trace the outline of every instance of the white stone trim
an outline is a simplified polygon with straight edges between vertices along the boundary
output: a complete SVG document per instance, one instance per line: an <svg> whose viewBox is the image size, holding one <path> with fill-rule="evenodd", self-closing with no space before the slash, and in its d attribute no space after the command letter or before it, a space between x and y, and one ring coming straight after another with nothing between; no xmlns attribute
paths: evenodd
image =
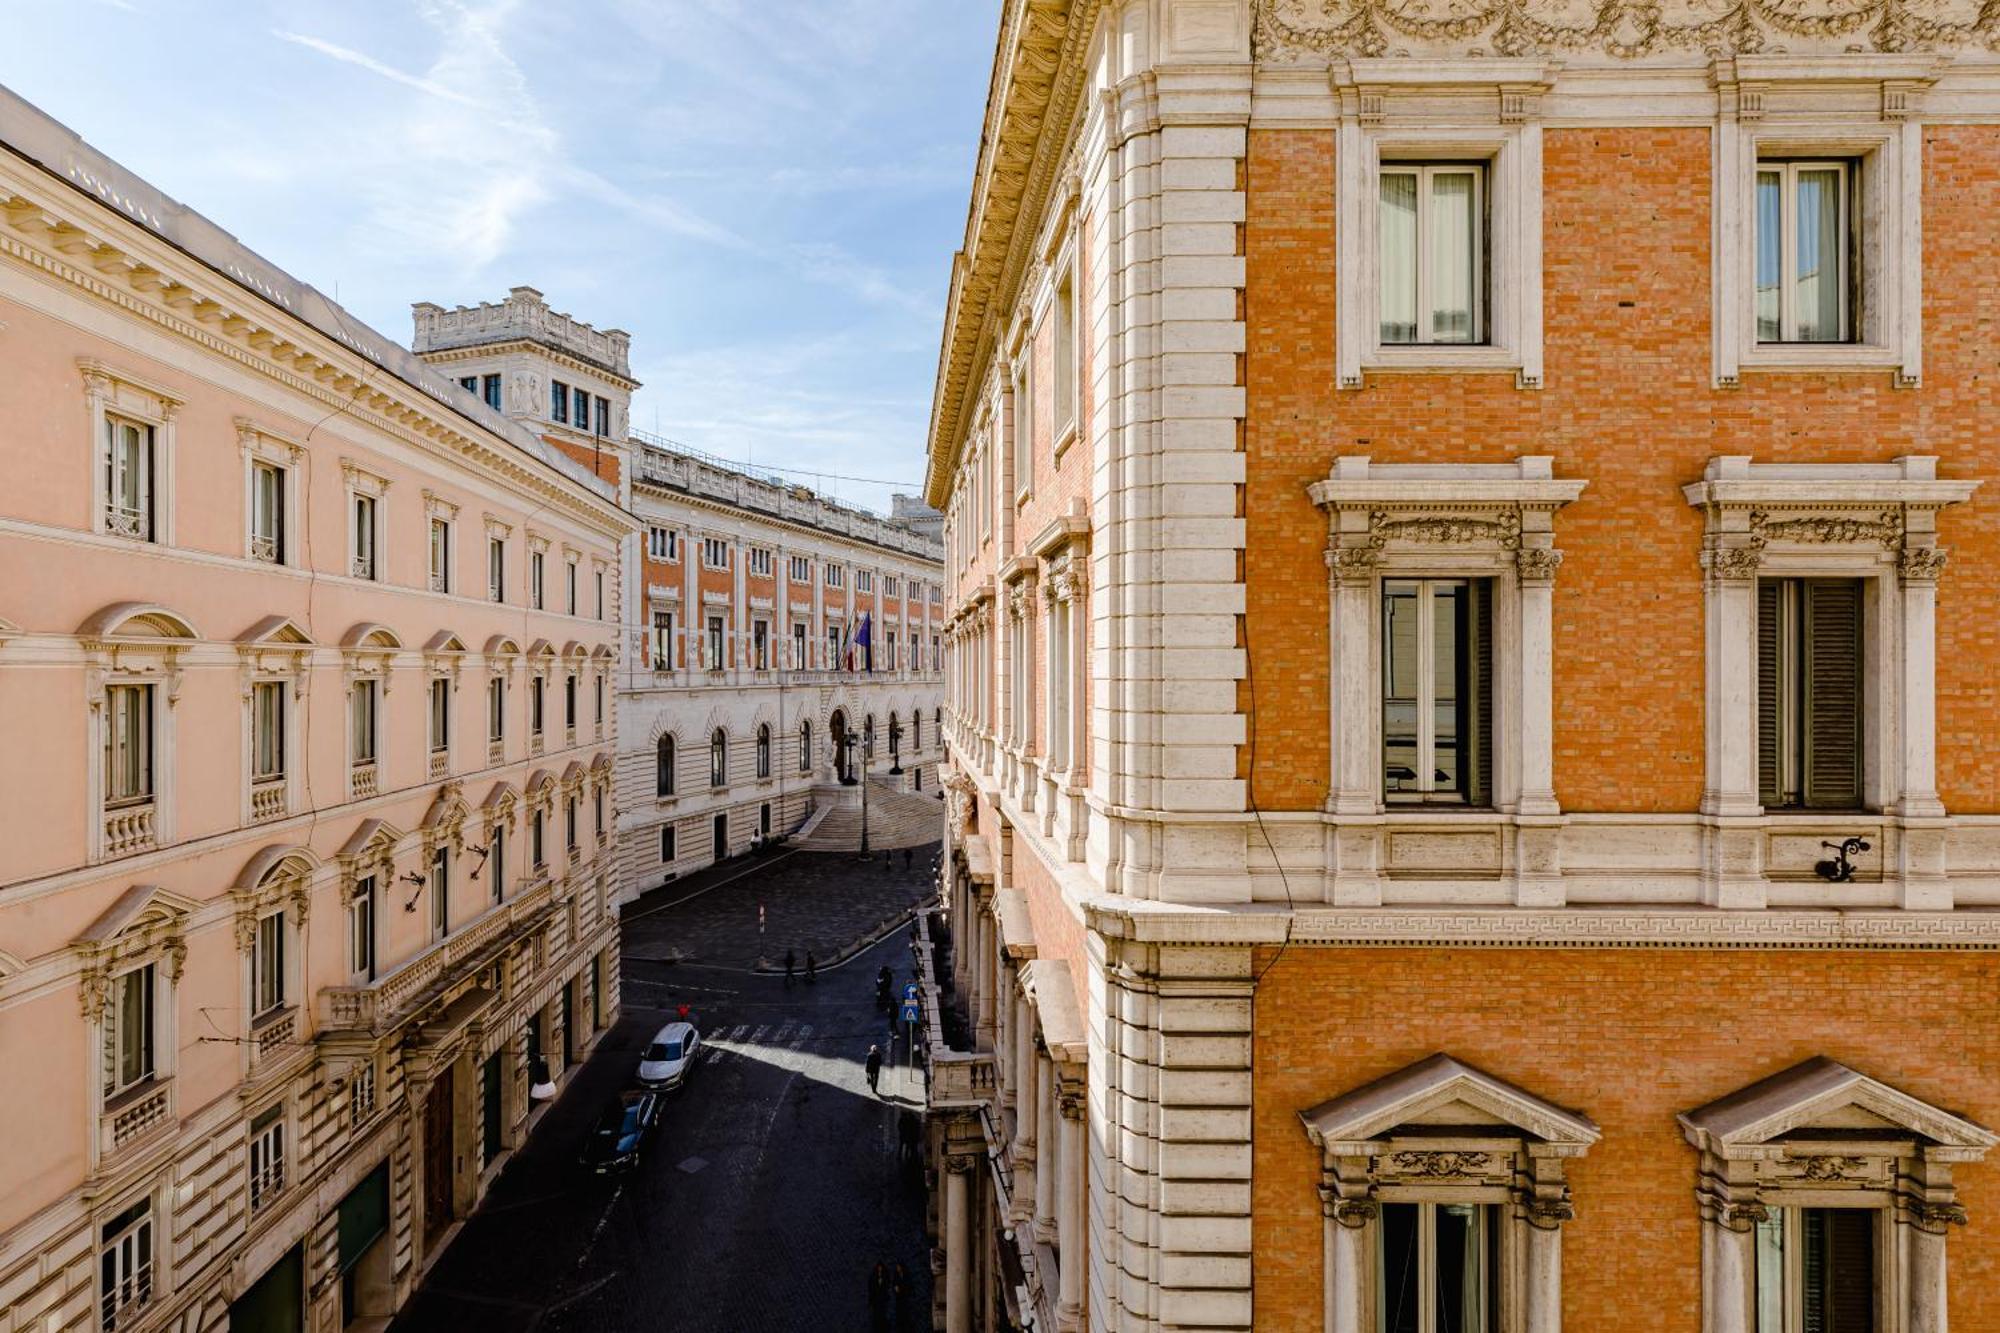
<svg viewBox="0 0 2000 1333"><path fill-rule="evenodd" d="M281 568L302 568L303 528L300 520L301 462L307 458L306 446L268 430L249 418L238 416L234 420L243 461L244 557L253 561L257 559L252 548L254 525L254 465L260 461L281 469L284 480L281 559L272 563Z"/></svg>
<svg viewBox="0 0 2000 1333"><path fill-rule="evenodd" d="M1714 382L1718 388L1739 387L1746 371L1889 371L1897 388L1920 385L1922 366L1922 102L1944 64L1932 56L1845 54L1831 57L1743 56L1715 61L1711 75L1717 98L1713 188ZM1827 344L1759 344L1755 326L1756 198L1754 178L1759 158L1775 156L1824 156L1858 160L1861 217L1857 219L1861 296L1853 341Z"/></svg>
<svg viewBox="0 0 2000 1333"><path fill-rule="evenodd" d="M104 461L108 447L107 420L110 415L129 417L153 428L154 438L150 491L153 513L152 545L172 547L175 533L176 417L185 400L165 387L132 374L96 358L82 357L75 362L81 375L89 422L89 447L86 452L92 480L92 533L110 535L106 517L108 498Z"/></svg>
<svg viewBox="0 0 2000 1333"><path fill-rule="evenodd" d="M1412 60L1397 58L1336 62L1330 74L1340 111L1336 157L1335 214L1340 220L1336 269L1336 382L1341 389L1360 389L1370 374L1410 371L1512 371L1520 388L1543 386L1541 99L1554 78L1554 67L1535 60ZM1383 345L1379 335L1380 298L1377 224L1380 165L1385 158L1442 158L1486 162L1489 226L1485 343L1474 345Z"/></svg>

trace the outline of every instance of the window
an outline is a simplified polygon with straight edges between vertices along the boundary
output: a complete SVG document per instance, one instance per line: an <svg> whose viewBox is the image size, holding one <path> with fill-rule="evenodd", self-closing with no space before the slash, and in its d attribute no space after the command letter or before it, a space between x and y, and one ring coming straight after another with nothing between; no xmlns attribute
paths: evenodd
<svg viewBox="0 0 2000 1333"><path fill-rule="evenodd" d="M594 577L595 618L601 620L605 619L605 572L601 569L593 570Z"/></svg>
<svg viewBox="0 0 2000 1333"><path fill-rule="evenodd" d="M253 1017L260 1017L284 1006L286 998L285 961L285 914L281 911L258 918L252 949L251 966L251 1013Z"/></svg>
<svg viewBox="0 0 2000 1333"><path fill-rule="evenodd" d="M449 747L451 682L447 677L436 677L429 682L429 747L432 754L446 753Z"/></svg>
<svg viewBox="0 0 2000 1333"><path fill-rule="evenodd" d="M1380 341L1385 344L1479 343L1485 339L1482 328L1485 236L1485 168L1479 164L1384 164L1380 170L1379 249L1381 294Z"/></svg>
<svg viewBox="0 0 2000 1333"><path fill-rule="evenodd" d="M1073 273L1065 272L1056 290L1054 308L1054 425L1057 438L1061 440L1075 427L1078 408L1078 345Z"/></svg>
<svg viewBox="0 0 2000 1333"><path fill-rule="evenodd" d="M676 828L672 825L663 825L659 831L659 858L662 863L671 863L677 858L676 837Z"/></svg>
<svg viewBox="0 0 2000 1333"><path fill-rule="evenodd" d="M569 797L565 804L565 847L573 855L578 847L578 834L577 803L575 797Z"/></svg>
<svg viewBox="0 0 2000 1333"><path fill-rule="evenodd" d="M874 589L874 575L872 571L864 569L857 571L856 582L857 591L864 593L872 593Z"/></svg>
<svg viewBox="0 0 2000 1333"><path fill-rule="evenodd" d="M378 579L379 519L379 503L376 497L357 493L352 496L352 532L351 572L354 577L366 580Z"/></svg>
<svg viewBox="0 0 2000 1333"><path fill-rule="evenodd" d="M574 616L578 614L578 573L577 562L573 559L565 561L566 583L566 604L567 614Z"/></svg>
<svg viewBox="0 0 2000 1333"><path fill-rule="evenodd" d="M672 670L675 666L674 612L669 611L654 611L653 616L654 638L654 665L656 670Z"/></svg>
<svg viewBox="0 0 2000 1333"><path fill-rule="evenodd" d="M545 604L544 585L545 555L539 551L533 551L530 556L530 596L531 606L535 609L543 609Z"/></svg>
<svg viewBox="0 0 2000 1333"><path fill-rule="evenodd" d="M648 530L648 554L651 559L662 561L671 561L678 558L676 533L666 528L653 527Z"/></svg>
<svg viewBox="0 0 2000 1333"><path fill-rule="evenodd" d="M375 932L376 879L371 875L357 879L347 910L348 959L350 975L359 978L374 979L376 965Z"/></svg>
<svg viewBox="0 0 2000 1333"><path fill-rule="evenodd" d="M531 734L537 738L541 737L544 731L545 695L545 678L536 675L532 682L530 702L530 716Z"/></svg>
<svg viewBox="0 0 2000 1333"><path fill-rule="evenodd" d="M770 669L770 647L769 622L757 619L753 624L753 662L755 670L762 671Z"/></svg>
<svg viewBox="0 0 2000 1333"><path fill-rule="evenodd" d="M758 778L763 779L771 777L771 730L767 724L759 726L756 742L756 773Z"/></svg>
<svg viewBox="0 0 2000 1333"><path fill-rule="evenodd" d="M773 555L769 548L751 548L748 555L749 563L749 573L754 576L763 577L770 577L773 569Z"/></svg>
<svg viewBox="0 0 2000 1333"><path fill-rule="evenodd" d="M831 588L843 588L845 583L843 566L828 561L823 567L823 578L825 586Z"/></svg>
<svg viewBox="0 0 2000 1333"><path fill-rule="evenodd" d="M842 647L843 637L841 628L836 625L829 625L826 630L826 655L825 668L831 670L838 669L842 660Z"/></svg>
<svg viewBox="0 0 2000 1333"><path fill-rule="evenodd" d="M577 724L578 702L578 680L575 674L568 674L564 681L564 720L566 729L573 730Z"/></svg>
<svg viewBox="0 0 2000 1333"><path fill-rule="evenodd" d="M1378 1280L1380 1333L1499 1333L1499 1230L1496 1204L1384 1203L1381 1210Z"/></svg>
<svg viewBox="0 0 2000 1333"><path fill-rule="evenodd" d="M252 465L251 478L250 553L252 560L276 564L285 563L284 502L285 470L271 463L257 462Z"/></svg>
<svg viewBox="0 0 2000 1333"><path fill-rule="evenodd" d="M373 680L359 680L352 685L350 693L350 736L351 762L357 766L375 763L377 755L377 682Z"/></svg>
<svg viewBox="0 0 2000 1333"><path fill-rule="evenodd" d="M885 575L884 580L884 595L891 598L899 597L901 593L901 580L895 575Z"/></svg>
<svg viewBox="0 0 2000 1333"><path fill-rule="evenodd" d="M885 641L885 669L892 672L897 670L899 666L897 638L897 631L891 630L886 632Z"/></svg>
<svg viewBox="0 0 2000 1333"><path fill-rule="evenodd" d="M500 374L494 373L484 375L482 385L484 402L496 411L502 408L501 390L502 386L502 378Z"/></svg>
<svg viewBox="0 0 2000 1333"><path fill-rule="evenodd" d="M798 768L801 773L809 772L812 764L812 728L810 720L802 720L799 727L798 740Z"/></svg>
<svg viewBox="0 0 2000 1333"><path fill-rule="evenodd" d="M727 783L727 737L723 730L718 729L713 734L711 742L710 761L710 779L712 787L721 788Z"/></svg>
<svg viewBox="0 0 2000 1333"><path fill-rule="evenodd" d="M470 392L478 393L478 376L467 376L460 378L459 382L463 388Z"/></svg>
<svg viewBox="0 0 2000 1333"><path fill-rule="evenodd" d="M490 875L490 900L496 904L504 900L506 886L506 826L495 825L488 844L488 859L490 864L486 867Z"/></svg>
<svg viewBox="0 0 2000 1333"><path fill-rule="evenodd" d="M893 764L899 762L901 747L901 728L898 715L892 712L889 719L889 753Z"/></svg>
<svg viewBox="0 0 2000 1333"><path fill-rule="evenodd" d="M1756 1230L1756 1333L1871 1333L1875 1329L1876 1209L1783 1207L1771 1210Z"/></svg>
<svg viewBox="0 0 2000 1333"><path fill-rule="evenodd" d="M1765 807L1855 809L1861 805L1862 745L1862 583L1854 579L1765 579L1758 584L1758 746L1760 798Z"/></svg>
<svg viewBox="0 0 2000 1333"><path fill-rule="evenodd" d="M498 537L490 537L488 545L488 572L489 600L497 603L505 601L505 540Z"/></svg>
<svg viewBox="0 0 2000 1333"><path fill-rule="evenodd" d="M1384 793L1389 802L1440 802L1483 805L1491 803L1492 683L1491 583L1487 580L1389 580L1382 585Z"/></svg>
<svg viewBox="0 0 2000 1333"><path fill-rule="evenodd" d="M707 620L706 665L710 670L721 670L725 665L725 634L723 617L711 616Z"/></svg>
<svg viewBox="0 0 2000 1333"><path fill-rule="evenodd" d="M109 532L146 541L155 541L154 503L155 479L155 432L153 426L117 416L108 416L106 462L106 525Z"/></svg>
<svg viewBox="0 0 2000 1333"><path fill-rule="evenodd" d="M1014 429L1011 438L1015 493L1017 502L1032 491L1034 480L1035 414L1033 370L1034 345L1038 335L1038 331L1029 334L1022 350L1022 359L1015 368L1013 394L1013 414Z"/></svg>
<svg viewBox="0 0 2000 1333"><path fill-rule="evenodd" d="M611 404L605 397L595 397L595 434L599 436L608 436L611 432Z"/></svg>
<svg viewBox="0 0 2000 1333"><path fill-rule="evenodd" d="M595 675L593 679L594 703L594 722L597 728L601 730L605 717L605 704L606 692L605 681L602 675Z"/></svg>
<svg viewBox="0 0 2000 1333"><path fill-rule="evenodd" d="M430 522L430 588L433 592L446 593L451 592L451 523L446 519L433 517Z"/></svg>
<svg viewBox="0 0 2000 1333"><path fill-rule="evenodd" d="M792 626L792 635L791 666L795 669L804 669L808 666L807 659L807 626L802 622L795 622Z"/></svg>
<svg viewBox="0 0 2000 1333"><path fill-rule="evenodd" d="M789 577L791 581L800 582L809 582L811 575L811 562L808 556L791 556L789 562Z"/></svg>
<svg viewBox="0 0 2000 1333"><path fill-rule="evenodd" d="M105 1052L103 1089L106 1100L153 1077L156 1071L155 1025L156 967L150 963L119 975L113 982L111 1002L105 1020Z"/></svg>
<svg viewBox="0 0 2000 1333"><path fill-rule="evenodd" d="M911 744L913 751L922 752L922 736L921 713L917 711L912 713L911 724Z"/></svg>
<svg viewBox="0 0 2000 1333"><path fill-rule="evenodd" d="M551 391L550 410L551 418L554 422L567 424L569 419L569 387L560 381L551 380Z"/></svg>
<svg viewBox="0 0 2000 1333"><path fill-rule="evenodd" d="M250 1210L254 1214L285 1188L285 1129L282 1104L270 1108L256 1117L251 1126L248 1158Z"/></svg>
<svg viewBox="0 0 2000 1333"><path fill-rule="evenodd" d="M1852 340L1852 286L1854 221L1853 188L1858 164L1847 161L1765 161L1758 164L1756 180L1756 238L1755 261L1756 339L1760 342L1842 342Z"/></svg>
<svg viewBox="0 0 2000 1333"><path fill-rule="evenodd" d="M447 844L441 843L433 851L429 886L431 893L431 929L434 938L443 938L449 930L450 849Z"/></svg>
<svg viewBox="0 0 2000 1333"><path fill-rule="evenodd" d="M102 1248L100 1252L100 1311L102 1328L110 1333L137 1320L149 1304L153 1293L153 1259L154 1241L151 1199L141 1199L105 1223L102 1229Z"/></svg>
<svg viewBox="0 0 2000 1333"><path fill-rule="evenodd" d="M772 805L768 802L760 804L759 823L760 835L764 838L770 838L772 831Z"/></svg>
<svg viewBox="0 0 2000 1333"><path fill-rule="evenodd" d="M605 814L604 791L600 788L593 792L593 828L595 836L601 841L605 834Z"/></svg>
<svg viewBox="0 0 2000 1333"><path fill-rule="evenodd" d="M505 742L506 682L504 678L496 676L487 683L487 715L489 744L497 744Z"/></svg>
<svg viewBox="0 0 2000 1333"><path fill-rule="evenodd" d="M150 685L118 685L107 688L107 713L105 771L105 804L109 808L150 802L154 797L153 720L154 687Z"/></svg>
<svg viewBox="0 0 2000 1333"><path fill-rule="evenodd" d="M252 692L252 781L258 783L282 779L285 772L285 682L266 681L253 684Z"/></svg>
<svg viewBox="0 0 2000 1333"><path fill-rule="evenodd" d="M530 850L532 867L539 870L546 866L544 838L544 811L538 807L532 814L530 820Z"/></svg>
<svg viewBox="0 0 2000 1333"><path fill-rule="evenodd" d="M716 570L726 570L730 568L730 544L726 539L714 538L704 538L702 543L704 568Z"/></svg>

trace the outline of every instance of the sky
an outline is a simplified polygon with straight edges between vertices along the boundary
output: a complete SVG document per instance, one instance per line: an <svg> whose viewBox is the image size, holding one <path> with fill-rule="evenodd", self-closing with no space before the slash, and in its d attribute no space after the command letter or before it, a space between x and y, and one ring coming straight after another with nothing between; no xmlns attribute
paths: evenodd
<svg viewBox="0 0 2000 1333"><path fill-rule="evenodd" d="M951 254L961 242L997 22L998 0L48 0L0 0L0 79L110 156L406 346L414 301L470 305L527 284L574 318L632 333L635 426L760 470L783 466L832 495L883 509L892 490L918 490Z"/></svg>

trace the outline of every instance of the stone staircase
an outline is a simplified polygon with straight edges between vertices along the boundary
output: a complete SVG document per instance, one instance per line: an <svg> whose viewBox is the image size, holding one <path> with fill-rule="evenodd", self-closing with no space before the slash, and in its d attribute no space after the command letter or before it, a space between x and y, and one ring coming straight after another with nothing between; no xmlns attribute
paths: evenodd
<svg viewBox="0 0 2000 1333"><path fill-rule="evenodd" d="M880 781L871 781L868 796L868 831L871 852L920 846L941 841L946 807L934 795L899 791ZM859 852L862 823L862 810L859 787L817 787L813 799L821 808L791 845L805 850Z"/></svg>

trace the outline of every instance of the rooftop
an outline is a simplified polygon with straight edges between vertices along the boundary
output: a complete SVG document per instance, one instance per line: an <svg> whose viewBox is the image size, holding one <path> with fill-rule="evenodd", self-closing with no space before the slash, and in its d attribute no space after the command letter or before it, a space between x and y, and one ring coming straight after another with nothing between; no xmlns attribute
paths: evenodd
<svg viewBox="0 0 2000 1333"><path fill-rule="evenodd" d="M528 286L514 286L505 301L446 309L428 301L413 304L415 352L422 353L526 340L569 355L622 381L629 387L637 387L630 374L630 334L622 329L600 330L569 315L552 310L539 290Z"/></svg>

